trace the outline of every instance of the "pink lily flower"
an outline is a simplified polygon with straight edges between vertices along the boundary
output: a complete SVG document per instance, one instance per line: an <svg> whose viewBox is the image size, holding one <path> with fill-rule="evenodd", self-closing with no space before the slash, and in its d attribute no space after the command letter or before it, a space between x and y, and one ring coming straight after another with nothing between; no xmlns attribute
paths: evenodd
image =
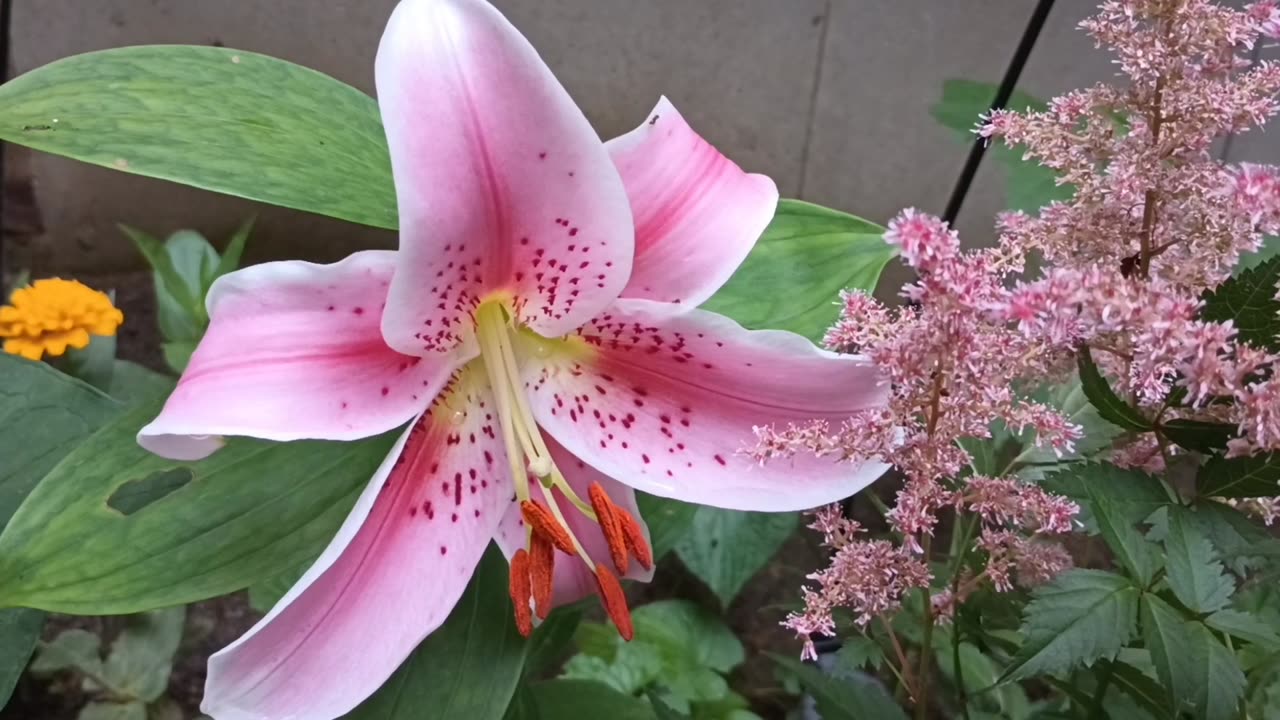
<svg viewBox="0 0 1280 720"><path fill-rule="evenodd" d="M637 129L604 145L535 51L498 11L481 0L404 0L394 11L379 48L375 75L398 194L401 250L360 252L332 265L275 261L221 277L207 299L212 324L162 413L138 435L142 446L163 456L194 460L217 450L224 435L276 440L365 438L409 424L324 553L260 623L211 659L203 710L218 720L338 718L374 692L421 641L447 618L491 539L510 557L517 622L524 633L553 606L596 591L625 638L630 620L616 576L649 579L653 565L632 489L718 507L778 511L808 508L847 496L879 477L886 466L808 457L758 466L743 452L755 425L844 418L885 401L885 388L867 360L824 352L789 332L747 331L727 318L695 308L730 277L773 216L778 192L769 178L745 173L698 136L665 98Z"/></svg>

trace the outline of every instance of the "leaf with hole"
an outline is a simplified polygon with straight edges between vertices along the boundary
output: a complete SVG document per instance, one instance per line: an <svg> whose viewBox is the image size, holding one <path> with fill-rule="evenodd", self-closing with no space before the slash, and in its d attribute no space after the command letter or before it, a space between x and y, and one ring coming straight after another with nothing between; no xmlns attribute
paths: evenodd
<svg viewBox="0 0 1280 720"><path fill-rule="evenodd" d="M396 203L388 152L375 101L358 90L314 70L263 55L220 47L156 45L119 48L69 57L31 71L0 86L0 139L90 163L392 230L397 226Z"/></svg>
<svg viewBox="0 0 1280 720"><path fill-rule="evenodd" d="M190 602L230 592L284 572L316 556L331 537L393 443L393 434L356 442L312 442L273 443L236 439L204 461L189 463L159 458L138 447L134 439L139 428L156 416L158 405L132 409L82 443L44 478L0 536L0 603L82 614L129 613ZM170 472L186 470L192 479L175 488ZM110 506L111 497L133 509L130 515Z"/></svg>
<svg viewBox="0 0 1280 720"><path fill-rule="evenodd" d="M1073 569L1061 574L1050 583L1035 589L1032 594L1033 599L1026 607L1021 631L1025 637L1024 644L1005 670L1001 681L1010 681L1041 675L1060 673L1091 663L1101 658L1112 659L1136 633L1139 590L1128 578L1100 570Z"/></svg>
<svg viewBox="0 0 1280 720"><path fill-rule="evenodd" d="M696 509L692 525L676 547L676 552L686 567L716 594L723 607L727 607L750 578L763 568L798 527L800 516L796 513L772 513L739 511L701 506Z"/></svg>
<svg viewBox="0 0 1280 720"><path fill-rule="evenodd" d="M511 603L507 595L508 573L507 562L495 546L491 545L480 562L463 595L444 624L425 639L416 650L377 692L345 717L349 720L417 720L425 716L474 720L500 720L506 712L522 673L528 646L516 629ZM548 719L563 715L543 714Z"/></svg>
<svg viewBox="0 0 1280 720"><path fill-rule="evenodd" d="M883 227L849 214L800 201L783 199L779 203L775 217L741 266L723 287L702 306L706 309L723 314L752 329L771 328L788 330L818 342L839 316L838 293L844 289L874 290L883 269L898 251L883 241Z"/></svg>

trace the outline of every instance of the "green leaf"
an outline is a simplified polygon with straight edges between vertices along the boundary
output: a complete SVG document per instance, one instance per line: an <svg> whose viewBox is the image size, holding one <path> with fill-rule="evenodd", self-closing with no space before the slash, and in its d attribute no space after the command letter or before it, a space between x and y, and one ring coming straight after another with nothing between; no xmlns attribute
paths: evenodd
<svg viewBox="0 0 1280 720"><path fill-rule="evenodd" d="M608 659L592 655L580 654L573 657L566 663L562 677L569 679L586 680L601 683L616 691L631 695L651 685L663 675L665 663L657 646L643 643L616 644L612 656Z"/></svg>
<svg viewBox="0 0 1280 720"><path fill-rule="evenodd" d="M1238 436L1236 425L1183 419L1175 419L1161 425L1160 432L1175 443L1187 449L1203 453L1208 453L1226 448L1228 441Z"/></svg>
<svg viewBox="0 0 1280 720"><path fill-rule="evenodd" d="M1272 652L1280 650L1280 635L1265 621L1249 613L1231 609L1222 609L1210 615L1204 619L1205 624L1214 629L1254 644Z"/></svg>
<svg viewBox="0 0 1280 720"><path fill-rule="evenodd" d="M1102 376L1092 358L1090 351L1087 347L1077 351L1077 367L1085 394L1103 418L1120 427L1132 431L1147 432L1154 428L1148 419L1122 399L1113 391L1105 377Z"/></svg>
<svg viewBox="0 0 1280 720"><path fill-rule="evenodd" d="M161 347L165 362L174 372L180 373L184 371L197 345L197 340L184 341L164 342Z"/></svg>
<svg viewBox="0 0 1280 720"><path fill-rule="evenodd" d="M253 609L265 614L275 605L302 576L314 561L313 557L311 561L300 564L277 575L255 583L248 588L249 604Z"/></svg>
<svg viewBox="0 0 1280 720"><path fill-rule="evenodd" d="M1203 497L1223 497L1232 498L1265 497L1280 494L1280 453L1227 458L1220 456L1211 457L1198 471L1196 481L1198 494Z"/></svg>
<svg viewBox="0 0 1280 720"><path fill-rule="evenodd" d="M1280 302L1275 297L1277 284L1280 280L1280 257L1274 257L1250 269L1238 274L1205 294L1201 317L1209 321L1224 322L1231 321L1238 332L1237 338L1258 347L1276 351L1280 349Z"/></svg>
<svg viewBox="0 0 1280 720"><path fill-rule="evenodd" d="M583 618L583 610L576 606L562 606L553 610L547 618L537 627L529 641L528 657L525 666L526 674L538 672L551 668L554 664L564 659L573 640L575 633Z"/></svg>
<svg viewBox="0 0 1280 720"><path fill-rule="evenodd" d="M40 634L44 623L44 612L27 609L0 610L0 710L6 705L23 670L27 665Z"/></svg>
<svg viewBox="0 0 1280 720"><path fill-rule="evenodd" d="M504 716L522 673L527 645L516 629L511 603L507 595L508 573L507 563L498 549L490 545L463 595L445 623L425 639L417 649L377 692L345 717L349 720L417 720L425 716L474 720L498 720ZM565 716L543 713L543 717L554 718Z"/></svg>
<svg viewBox="0 0 1280 720"><path fill-rule="evenodd" d="M1226 606L1235 589L1233 581L1225 574L1222 564L1214 560L1214 549L1192 518L1192 511L1181 506L1170 506L1168 521L1168 532L1164 542L1167 552L1167 567L1166 580L1177 598L1188 608L1197 613L1210 613L1221 609Z"/></svg>
<svg viewBox="0 0 1280 720"><path fill-rule="evenodd" d="M168 341L197 341L203 332L204 325L196 309L203 299L199 294L199 286L189 284L187 277L178 270L174 256L168 249L166 244L145 233L121 224L120 229L135 245L153 270L153 280L157 306L157 318L162 336Z"/></svg>
<svg viewBox="0 0 1280 720"><path fill-rule="evenodd" d="M632 615L635 632L635 640L658 647L669 665L687 663L727 673L745 660L742 644L719 616L690 602L681 600L664 600L642 606L634 610Z"/></svg>
<svg viewBox="0 0 1280 720"><path fill-rule="evenodd" d="M1141 670L1125 662L1113 661L1110 667L1112 685L1136 702L1138 706L1155 718L1168 718L1171 714L1171 707L1163 689L1157 682Z"/></svg>
<svg viewBox="0 0 1280 720"><path fill-rule="evenodd" d="M606 685L588 680L562 679L534 684L530 688L540 717L555 720L608 718L608 720L655 720L656 716L649 702L619 692Z"/></svg>
<svg viewBox="0 0 1280 720"><path fill-rule="evenodd" d="M970 642L961 642L958 648L964 691L974 709L981 711L1000 712L1003 716L1024 717L1029 713L1029 703L1023 690L1015 684L1007 684L991 692L985 692L999 682L1000 670L995 661ZM934 652L936 665L951 684L956 684L954 651L950 639L935 644Z"/></svg>
<svg viewBox="0 0 1280 720"><path fill-rule="evenodd" d="M692 720L689 716L679 712L673 708L670 704L656 693L651 692L647 694L657 719L658 720Z"/></svg>
<svg viewBox="0 0 1280 720"><path fill-rule="evenodd" d="M168 395L173 389L176 383L175 378L153 371L135 363L124 360L116 360L109 391L110 396L127 406L134 406L155 401Z"/></svg>
<svg viewBox="0 0 1280 720"><path fill-rule="evenodd" d="M1161 553L1134 527L1171 501L1158 479L1139 471L1123 469L1105 463L1081 463L1047 476L1042 483L1046 490L1069 497L1085 506L1109 546L1129 573L1146 586L1162 564Z"/></svg>
<svg viewBox="0 0 1280 720"><path fill-rule="evenodd" d="M89 385L58 372L46 364L0 353L0 426L5 429L0 435L0 529L5 526L24 499L37 483L62 457L100 425L121 411L120 405ZM44 621L44 612L28 609L0 610L0 708L6 704L23 669L31 655Z"/></svg>
<svg viewBox="0 0 1280 720"><path fill-rule="evenodd" d="M869 676L861 674L845 678L836 678L825 674L815 666L802 663L792 658L770 654L774 661L798 678L803 686L815 699L818 711L824 720L864 720L872 718L879 720L906 720L907 716L878 682Z"/></svg>
<svg viewBox="0 0 1280 720"><path fill-rule="evenodd" d="M504 715L504 720L542 720L536 701L528 685L521 683L518 687Z"/></svg>
<svg viewBox="0 0 1280 720"><path fill-rule="evenodd" d="M1245 574L1263 553L1253 554L1257 550L1263 550L1272 539L1266 529L1234 508L1215 501L1200 501L1194 507L1193 520L1225 560L1229 558L1229 565L1236 574Z"/></svg>
<svg viewBox="0 0 1280 720"><path fill-rule="evenodd" d="M90 336L90 342L86 347L79 349L69 347L64 355L49 359L50 364L64 373L83 381L106 393L112 385L116 357L117 340L116 336Z"/></svg>
<svg viewBox="0 0 1280 720"><path fill-rule="evenodd" d="M846 213L799 201L780 200L775 217L744 262L726 284L701 307L723 314L752 329L771 328L788 330L818 342L838 317L837 295L844 288L873 291L883 268L897 253L897 249L883 242L883 227Z"/></svg>
<svg viewBox="0 0 1280 720"><path fill-rule="evenodd" d="M857 635L843 639L841 646L836 655L836 663L835 668L842 672L848 672L865 670L872 671L878 668L884 658L883 648L873 639L862 635Z"/></svg>
<svg viewBox="0 0 1280 720"><path fill-rule="evenodd" d="M197 46L135 46L79 55L60 60L13 79L0 87L0 139L86 162L374 226L395 229L397 216L389 157L375 101L354 88L315 71L263 55L225 48Z"/></svg>
<svg viewBox="0 0 1280 720"><path fill-rule="evenodd" d="M1244 690L1245 679L1235 655L1218 641L1204 624L1183 618L1176 610L1155 595L1144 595L1142 607L1142 621L1144 638L1162 682L1170 696L1173 707L1181 711L1191 710L1196 717L1211 720L1227 720L1235 716L1236 708Z"/></svg>
<svg viewBox="0 0 1280 720"><path fill-rule="evenodd" d="M182 638L186 615L185 607L180 606L129 617L128 625L115 640L103 666L101 675L115 689L144 702L153 702L163 695L168 685L171 667Z"/></svg>
<svg viewBox="0 0 1280 720"><path fill-rule="evenodd" d="M691 526L698 506L693 504L637 492L636 497L641 516L649 529L651 544L655 560L659 560L675 547Z"/></svg>
<svg viewBox="0 0 1280 720"><path fill-rule="evenodd" d="M1007 170L1006 191L1008 208L1033 213L1054 200L1069 200L1074 192L1071 186L1058 184L1056 173L1032 160L1023 159L1023 148L1010 148L998 141L989 150ZM980 116L988 111L998 89L994 84L958 79L944 80L942 100L931 108L931 113L940 124L957 132L957 137L968 144L975 141L974 129L980 121ZM1007 107L1014 110L1043 110L1047 105L1039 99L1016 90L1011 97Z"/></svg>
<svg viewBox="0 0 1280 720"><path fill-rule="evenodd" d="M1005 670L1002 680L1009 681L1045 674L1065 672L1082 664L1087 665L1100 658L1111 659L1135 634L1139 590L1126 578L1101 570L1072 569L1032 592L1033 598L1026 608L1021 631L1025 637L1025 643Z"/></svg>
<svg viewBox="0 0 1280 720"><path fill-rule="evenodd" d="M201 330L207 326L208 318L204 302L207 291L214 278L221 260L216 250L203 235L192 230L179 230L168 237L165 242L165 250L171 259L173 267L184 284L186 289L185 293L191 298L192 306L183 309L189 313ZM180 295L174 294L174 299L180 299Z"/></svg>
<svg viewBox="0 0 1280 720"><path fill-rule="evenodd" d="M147 720L147 709L143 703L135 701L119 702L95 701L85 705L77 716L77 720Z"/></svg>
<svg viewBox="0 0 1280 720"><path fill-rule="evenodd" d="M212 275L205 279L204 285L205 295L214 280L233 271L238 269L247 240L255 221L255 217L249 217L237 230L232 236L220 257Z"/></svg>
<svg viewBox="0 0 1280 720"><path fill-rule="evenodd" d="M0 605L17 605L81 614L128 613L185 603L230 592L279 574L316 556L334 533L392 445L394 434L357 442L310 442L274 443L236 439L204 461L188 463L160 458L141 449L134 440L138 430L158 413L157 405L136 408L91 436L57 466L31 494L0 537ZM107 501L124 487L176 469L191 473L192 481L126 516Z"/></svg>
<svg viewBox="0 0 1280 720"><path fill-rule="evenodd" d="M767 513L738 511L702 506L697 508L692 525L676 547L676 552L686 567L717 595L723 607L727 607L749 579L769 562L782 545L797 530L799 517L797 513Z"/></svg>
<svg viewBox="0 0 1280 720"><path fill-rule="evenodd" d="M101 640L98 635L83 629L73 628L62 632L51 641L41 645L30 668L33 673L49 673L72 669L85 671L97 675L101 675L102 663L100 655Z"/></svg>

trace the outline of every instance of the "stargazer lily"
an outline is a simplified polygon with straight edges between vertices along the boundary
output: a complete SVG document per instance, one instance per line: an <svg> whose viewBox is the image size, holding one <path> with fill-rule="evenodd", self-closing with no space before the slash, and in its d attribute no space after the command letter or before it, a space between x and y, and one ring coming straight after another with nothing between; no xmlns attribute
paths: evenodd
<svg viewBox="0 0 1280 720"><path fill-rule="evenodd" d="M877 477L885 466L806 457L758 466L739 450L752 441L752 426L845 417L884 401L885 389L865 359L828 353L787 332L746 330L727 318L695 308L729 279L772 217L778 196L772 180L744 172L697 136L665 98L637 129L604 145L535 51L498 11L481 0L404 0L394 11L379 48L375 75L400 209L400 250L359 252L333 265L274 261L219 278L207 298L211 325L159 417L139 433L141 445L168 458L195 459L215 451L227 435L279 440L364 438L409 424L324 553L260 623L211 659L203 709L218 720L338 717L372 694L421 641L447 618L491 539L512 561L511 590L522 633L555 604L598 592L620 632L630 637L629 616L617 576L648 579L653 563L632 490L727 508L778 511L812 507L850 495Z"/></svg>

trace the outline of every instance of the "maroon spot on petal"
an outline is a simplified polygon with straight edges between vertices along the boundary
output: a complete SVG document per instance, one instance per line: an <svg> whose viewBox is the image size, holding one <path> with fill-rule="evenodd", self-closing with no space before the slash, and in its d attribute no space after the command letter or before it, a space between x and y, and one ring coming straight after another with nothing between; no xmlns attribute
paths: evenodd
<svg viewBox="0 0 1280 720"><path fill-rule="evenodd" d="M389 394L389 387L383 386L381 389L381 395L385 397Z"/></svg>
<svg viewBox="0 0 1280 720"><path fill-rule="evenodd" d="M440 554L443 556L447 554L447 547L442 545L441 547L440 545Z"/></svg>
<svg viewBox="0 0 1280 720"><path fill-rule="evenodd" d="M364 311L365 310L361 307L355 307L353 311L354 314L359 315L363 315Z"/></svg>
<svg viewBox="0 0 1280 720"><path fill-rule="evenodd" d="M727 465L726 461L721 455L717 454L713 457L719 464L723 466Z"/></svg>
<svg viewBox="0 0 1280 720"><path fill-rule="evenodd" d="M642 459L645 464L650 464L651 460L647 454L642 454Z"/></svg>

